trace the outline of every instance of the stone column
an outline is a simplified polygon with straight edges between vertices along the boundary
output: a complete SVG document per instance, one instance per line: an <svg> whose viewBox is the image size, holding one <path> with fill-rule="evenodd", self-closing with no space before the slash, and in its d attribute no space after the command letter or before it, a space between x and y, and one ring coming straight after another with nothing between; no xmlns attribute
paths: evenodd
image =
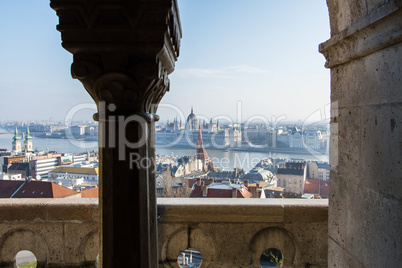
<svg viewBox="0 0 402 268"><path fill-rule="evenodd" d="M401 177L402 139L402 28L402 2L398 0L381 1L347 0L343 1L327 0L331 25L331 39L320 45L320 51L327 58L326 67L331 69L331 122L330 163L331 167L330 184L329 223L329 267L400 267L402 262L401 248L402 244L402 181Z"/></svg>
<svg viewBox="0 0 402 268"><path fill-rule="evenodd" d="M78 0L52 0L51 5L59 17L58 29L62 35L63 47L73 54L72 76L80 80L97 105L98 113L94 115L94 119L99 121L99 146L100 162L99 199L101 223L100 232L101 247L100 252L101 267L158 267L155 177L154 171L155 143L154 122L159 119L155 114L159 102L169 87L168 75L172 72L179 53L181 31L176 0L110 0L100 1Z"/></svg>

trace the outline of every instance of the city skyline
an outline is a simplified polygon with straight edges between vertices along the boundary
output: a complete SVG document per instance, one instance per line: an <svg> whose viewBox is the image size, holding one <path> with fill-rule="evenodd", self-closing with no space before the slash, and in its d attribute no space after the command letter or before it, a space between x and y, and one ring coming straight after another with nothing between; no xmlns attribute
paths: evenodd
<svg viewBox="0 0 402 268"><path fill-rule="evenodd" d="M330 32L326 4L309 0L302 3L295 1L271 4L266 1L256 0L246 3L239 1L206 1L200 2L179 0L179 4L183 34L180 53L175 72L170 75L171 86L161 103L158 113L163 121L172 119L177 115L170 107L178 107L186 117L193 105L196 114L211 118L219 116L227 116L237 122L239 102L241 103L242 121L254 116L262 116L271 121L273 117L289 121L304 120L317 111L324 111L329 103L329 71L323 67L325 58L318 53L318 44L327 40ZM1 113L0 121L14 120L19 121L46 120L52 117L54 121L64 120L72 108L84 104L88 104L85 109L78 112L73 119L82 120L92 120L92 115L95 111L87 107L94 107L92 100L79 81L72 79L70 75L71 55L61 47L60 34L56 29L58 22L55 12L43 1L0 2L0 30L7 38L0 44L2 63L0 67ZM320 112L322 119L329 119L329 114ZM297 24L291 21L303 22Z"/></svg>

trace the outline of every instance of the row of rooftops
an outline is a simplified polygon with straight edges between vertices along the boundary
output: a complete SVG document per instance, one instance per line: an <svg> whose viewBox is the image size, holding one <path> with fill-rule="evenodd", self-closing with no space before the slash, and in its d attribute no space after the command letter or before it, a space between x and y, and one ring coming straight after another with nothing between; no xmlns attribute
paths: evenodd
<svg viewBox="0 0 402 268"><path fill-rule="evenodd" d="M251 183L246 180L242 183L233 183L229 181L214 182L213 180L203 180L198 178L196 183L192 184L192 191L190 197L200 197L217 198L221 197L232 198L251 198L249 197L265 198L266 193L270 192L278 194L278 198L284 192L284 188L273 186L267 182ZM304 194L309 194L315 197L326 198L329 196L329 182L324 180L307 178L304 187Z"/></svg>
<svg viewBox="0 0 402 268"><path fill-rule="evenodd" d="M197 178L195 182L193 178L191 183L188 184L192 189L190 197L199 197L218 198L222 197L231 198L252 198L250 197L259 198L265 198L265 191L272 192L272 193L281 194L284 190L280 187L276 187L276 182L272 182L264 181L255 183L251 183L247 180L242 181L238 179L232 182L231 180L216 181L210 178L208 179L204 178Z"/></svg>
<svg viewBox="0 0 402 268"><path fill-rule="evenodd" d="M276 187L276 175L268 169L278 165L276 174L281 175L290 175L301 176L305 178L305 193L311 193L315 195L319 195L324 197L328 197L328 182L326 181L317 182L313 179L306 178L307 164L309 163L304 160L299 159L286 162L280 161L274 164L274 162L264 160L262 164L259 163L257 166L248 173L241 176L237 180L231 176L233 172L226 174L220 174L220 172L210 172L198 177L197 182L190 183L189 185L192 189L191 197L237 197L237 193L230 196L229 193L222 194L223 191L239 191L239 197L246 197L242 193L252 192L253 187L256 188L263 189L265 185L270 184L265 188L270 188L271 191L275 192L283 192L283 188L279 187ZM312 162L320 168L330 169L328 163ZM211 177L222 181L211 181ZM213 190L219 190L218 194Z"/></svg>
<svg viewBox="0 0 402 268"><path fill-rule="evenodd" d="M75 167L71 166L60 166L48 172L51 173L66 173L70 174L91 175L99 175L99 168L76 167ZM13 163L8 169L8 170L13 171L24 171L24 172L28 170L30 164L26 162L22 162L24 163Z"/></svg>
<svg viewBox="0 0 402 268"><path fill-rule="evenodd" d="M27 179L28 180L0 180L0 198L65 198L70 197L93 198L98 198L98 187L93 188L77 192L66 187L61 186L53 182L39 181Z"/></svg>

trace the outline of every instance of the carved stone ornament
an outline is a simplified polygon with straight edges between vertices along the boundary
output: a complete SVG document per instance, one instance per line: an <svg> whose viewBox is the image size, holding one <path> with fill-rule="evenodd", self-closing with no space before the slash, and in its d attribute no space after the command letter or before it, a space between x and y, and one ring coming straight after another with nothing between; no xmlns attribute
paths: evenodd
<svg viewBox="0 0 402 268"><path fill-rule="evenodd" d="M142 112L155 113L158 105L163 96L169 89L169 82L168 75L173 71L179 52L181 33L181 29L176 0L55 0L51 0L51 7L56 11L59 18L59 24L57 28L62 34L62 46L74 55L74 61L71 69L73 77L80 80L96 103L103 102L116 105L116 113Z"/></svg>

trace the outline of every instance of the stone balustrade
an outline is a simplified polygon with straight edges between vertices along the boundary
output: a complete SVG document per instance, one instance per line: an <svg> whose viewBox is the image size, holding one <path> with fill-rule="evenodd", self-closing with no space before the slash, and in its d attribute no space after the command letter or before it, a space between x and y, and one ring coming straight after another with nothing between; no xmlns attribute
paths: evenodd
<svg viewBox="0 0 402 268"><path fill-rule="evenodd" d="M77 199L0 199L0 267L14 267L14 258L20 250L29 250L37 257L38 267L68 267L72 266L81 267L95 267L95 260L99 250L98 223L99 222L98 203L98 199Z"/></svg>
<svg viewBox="0 0 402 268"><path fill-rule="evenodd" d="M259 267L260 256L266 249L273 248L280 250L284 258L283 267L327 267L328 235L328 200L270 199L166 199L158 198L159 226L158 240L160 255L160 267L178 267L177 258L181 251L190 248L199 250L203 258L201 267ZM95 267L95 260L99 250L98 224L99 220L98 199L1 199L0 204L0 267L14 267L14 258L20 250L28 250L34 253L38 262L38 267Z"/></svg>

